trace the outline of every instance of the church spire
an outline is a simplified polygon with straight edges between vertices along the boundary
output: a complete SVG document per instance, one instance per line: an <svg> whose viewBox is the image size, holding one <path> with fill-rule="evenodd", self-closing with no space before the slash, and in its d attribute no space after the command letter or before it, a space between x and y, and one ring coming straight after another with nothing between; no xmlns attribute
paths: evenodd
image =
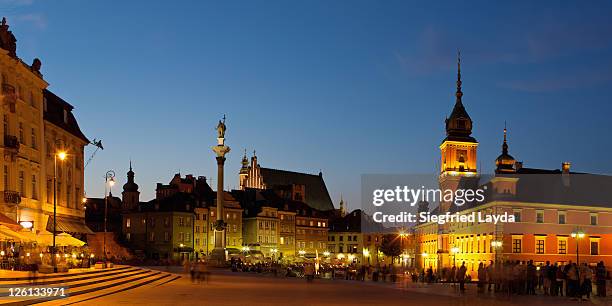
<svg viewBox="0 0 612 306"><path fill-rule="evenodd" d="M461 103L461 99L463 94L461 88L462 83L461 78L461 55L459 50L458 49L457 58L457 70L458 68L457 77L457 83L456 81L457 87L456 95L457 99L457 103Z"/></svg>
<svg viewBox="0 0 612 306"><path fill-rule="evenodd" d="M505 121L504 126L503 135L504 133L502 148L502 154L508 155L508 150L507 137L507 133L506 122Z"/></svg>
<svg viewBox="0 0 612 306"><path fill-rule="evenodd" d="M502 152L498 157L495 162L496 164L496 168L495 172L499 174L500 173L512 173L516 172L515 165L516 161L509 153L507 139L507 132L506 123L504 123L503 137Z"/></svg>

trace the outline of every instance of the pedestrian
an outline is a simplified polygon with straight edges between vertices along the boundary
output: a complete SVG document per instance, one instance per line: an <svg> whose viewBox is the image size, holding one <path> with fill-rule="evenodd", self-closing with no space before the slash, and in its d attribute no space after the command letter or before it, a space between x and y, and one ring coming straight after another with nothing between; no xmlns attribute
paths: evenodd
<svg viewBox="0 0 612 306"><path fill-rule="evenodd" d="M486 280L486 271L483 263L481 262L480 261L477 272L478 278L478 293L483 293L484 291L484 287Z"/></svg>
<svg viewBox="0 0 612 306"><path fill-rule="evenodd" d="M525 279L526 277L526 294L529 295L535 295L535 288L538 280L537 269L534 265L532 260L530 260L527 265L525 271L526 269Z"/></svg>
<svg viewBox="0 0 612 306"><path fill-rule="evenodd" d="M488 284L488 286L487 291L490 292L491 290L491 288L494 283L495 275L494 266L494 262L492 261L490 261L488 266L486 268L486 276Z"/></svg>
<svg viewBox="0 0 612 306"><path fill-rule="evenodd" d="M200 261L197 267L198 280L200 283L204 283L208 284L210 280L210 273L207 268L207 262L205 261Z"/></svg>
<svg viewBox="0 0 612 306"><path fill-rule="evenodd" d="M308 283L312 282L314 278L314 269L313 265L309 263L305 263L304 266L304 274Z"/></svg>
<svg viewBox="0 0 612 306"><path fill-rule="evenodd" d="M591 268L586 264L588 263L583 263L579 268L580 287L579 294L579 299L582 299L584 301L590 299L590 295L592 290L592 283L591 278L592 280L593 274Z"/></svg>
<svg viewBox="0 0 612 306"><path fill-rule="evenodd" d="M566 296L571 298L574 300L578 299L579 287L580 283L579 276L579 272L578 268L575 263L570 263L568 266L566 276L567 274L567 287Z"/></svg>
<svg viewBox="0 0 612 306"><path fill-rule="evenodd" d="M596 280L597 296L600 297L606 297L606 286L607 272L604 264L601 260L597 265L595 274Z"/></svg>
<svg viewBox="0 0 612 306"><path fill-rule="evenodd" d="M189 269L191 278L191 282L194 283L196 280L197 266L199 263L192 262L190 265Z"/></svg>
<svg viewBox="0 0 612 306"><path fill-rule="evenodd" d="M465 292L465 280L467 269L465 265L465 262L462 262L462 264L458 270L457 273L457 278L459 282L460 286L460 290L462 293Z"/></svg>

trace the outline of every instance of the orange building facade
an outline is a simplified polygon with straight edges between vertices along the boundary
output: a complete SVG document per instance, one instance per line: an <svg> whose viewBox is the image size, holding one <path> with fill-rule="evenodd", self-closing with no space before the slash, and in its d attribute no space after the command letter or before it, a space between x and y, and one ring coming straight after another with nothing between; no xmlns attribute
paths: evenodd
<svg viewBox="0 0 612 306"><path fill-rule="evenodd" d="M496 168L494 176L488 180L483 179L477 169L477 142L471 135L472 121L462 103L461 76L459 68L457 85L456 102L451 115L446 120L447 136L440 146L441 153L439 183L440 189L475 188L485 188L487 195L485 201L458 207L443 201L431 214L488 215L506 215L515 222L484 223L477 219L472 222L426 223L417 224L413 229L416 241L416 268L431 268L438 270L465 262L469 273L476 271L480 262L515 260L525 261L533 260L536 265L548 262L561 264L578 261L593 264L603 260L606 266L612 266L612 195L612 177L570 172L570 163L563 162L560 169L550 170L526 168L509 154L506 132L505 128L501 154L495 161Z"/></svg>

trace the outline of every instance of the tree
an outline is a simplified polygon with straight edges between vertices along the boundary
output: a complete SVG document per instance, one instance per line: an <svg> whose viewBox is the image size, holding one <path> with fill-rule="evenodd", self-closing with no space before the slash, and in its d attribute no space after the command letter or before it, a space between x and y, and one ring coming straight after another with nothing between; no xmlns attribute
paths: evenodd
<svg viewBox="0 0 612 306"><path fill-rule="evenodd" d="M395 257L400 256L402 251L401 248L401 244L400 240L397 235L391 234L387 234L383 235L380 247L380 251L386 256L387 256L391 257L393 262Z"/></svg>

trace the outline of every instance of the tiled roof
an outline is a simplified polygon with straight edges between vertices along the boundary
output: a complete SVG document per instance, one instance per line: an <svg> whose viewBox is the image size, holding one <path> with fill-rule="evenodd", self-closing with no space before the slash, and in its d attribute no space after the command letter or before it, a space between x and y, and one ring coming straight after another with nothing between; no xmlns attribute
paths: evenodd
<svg viewBox="0 0 612 306"><path fill-rule="evenodd" d="M293 184L305 186L305 197L304 202L314 209L325 211L334 209L334 207L330 197L321 173L318 175L301 173L275 169L265 168L261 168L261 174L267 187L273 189L279 186L285 186Z"/></svg>
<svg viewBox="0 0 612 306"><path fill-rule="evenodd" d="M72 112L73 106L49 90L46 89L42 91L47 103L46 110L44 113L44 120L45 120L67 131L77 137L88 143L90 142L82 132ZM67 120L64 122L64 109L67 113Z"/></svg>

